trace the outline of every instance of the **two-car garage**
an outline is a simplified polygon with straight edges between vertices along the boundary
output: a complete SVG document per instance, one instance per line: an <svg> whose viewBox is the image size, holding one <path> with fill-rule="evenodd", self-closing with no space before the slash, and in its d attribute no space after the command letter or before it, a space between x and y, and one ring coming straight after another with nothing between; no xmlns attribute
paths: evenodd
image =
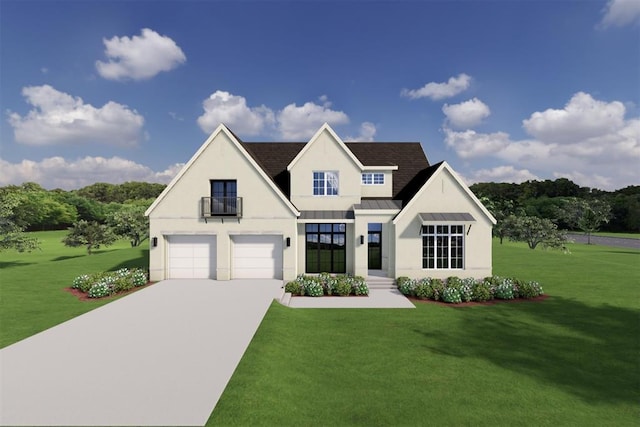
<svg viewBox="0 0 640 427"><path fill-rule="evenodd" d="M222 238L229 238L229 248L232 279L260 279L265 278L282 279L283 255L283 239L281 235L236 235L228 236L202 235L169 235L167 239L167 278L193 278L216 279L216 273L219 260L223 261L226 257L218 256L217 251L219 246L217 239Z"/></svg>

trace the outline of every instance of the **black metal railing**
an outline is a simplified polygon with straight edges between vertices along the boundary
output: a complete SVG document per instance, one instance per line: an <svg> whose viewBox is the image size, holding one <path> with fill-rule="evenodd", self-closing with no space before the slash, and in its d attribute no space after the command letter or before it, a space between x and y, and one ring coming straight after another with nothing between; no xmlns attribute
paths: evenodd
<svg viewBox="0 0 640 427"><path fill-rule="evenodd" d="M242 197L201 197L201 217L216 217L223 216L242 217Z"/></svg>

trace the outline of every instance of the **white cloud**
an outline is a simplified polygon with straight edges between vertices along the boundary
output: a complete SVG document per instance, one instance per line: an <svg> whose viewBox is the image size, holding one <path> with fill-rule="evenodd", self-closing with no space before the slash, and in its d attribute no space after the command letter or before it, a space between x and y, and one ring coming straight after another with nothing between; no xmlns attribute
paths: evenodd
<svg viewBox="0 0 640 427"><path fill-rule="evenodd" d="M293 103L276 112L267 106L249 107L244 97L218 90L203 102L204 113L197 120L199 125L205 133L211 133L221 122L240 135L275 134L277 138L285 140L305 140L311 137L323 123L327 122L334 126L349 123L349 117L344 112L332 110L331 105L326 95L319 96L320 105L310 101L300 106ZM361 130L363 138L371 138L375 132L375 126L370 123L363 123Z"/></svg>
<svg viewBox="0 0 640 427"><path fill-rule="evenodd" d="M218 90L203 102L203 107L205 111L197 120L200 127L205 133L210 133L221 123L227 125L231 130L240 134L249 135L258 135L268 126L273 126L275 120L273 111L265 106L255 107L248 107L245 98L241 96L237 96L225 91Z"/></svg>
<svg viewBox="0 0 640 427"><path fill-rule="evenodd" d="M350 118L343 112L330 109L330 104L325 99L323 105L319 105L312 102L307 102L303 105L299 107L294 103L288 105L277 114L278 127L278 131L281 137L286 140L305 140L310 138L325 121L331 125L339 125L348 123Z"/></svg>
<svg viewBox="0 0 640 427"><path fill-rule="evenodd" d="M448 123L457 128L471 128L477 125L484 119L490 115L490 108L476 97L458 104L449 105L445 104L442 108L443 113L446 115Z"/></svg>
<svg viewBox="0 0 640 427"><path fill-rule="evenodd" d="M640 23L640 1L636 0L609 0L609 1L603 10L603 18L599 25L603 28L607 28L611 26L622 27L634 23Z"/></svg>
<svg viewBox="0 0 640 427"><path fill-rule="evenodd" d="M427 97L433 100L438 100L455 96L468 88L471 82L471 77L466 74L462 73L455 77L450 77L446 83L441 83L431 82L422 87L422 88L409 90L405 89L402 90L401 95L413 99Z"/></svg>
<svg viewBox="0 0 640 427"><path fill-rule="evenodd" d="M19 163L11 163L0 158L0 186L30 182L36 182L46 188L76 189L96 182L119 183L130 181L136 181L168 183L179 171L184 164L177 164L171 165L163 171L155 172L148 167L119 157L106 158L100 157L86 157L68 161L61 157L50 157L37 162L29 160L24 160Z"/></svg>
<svg viewBox="0 0 640 427"><path fill-rule="evenodd" d="M468 130L461 132L454 131L445 127L444 129L446 145L453 148L460 157L466 159L470 158L490 155L500 151L508 147L511 142L507 133L499 132L488 134L477 133L475 130Z"/></svg>
<svg viewBox="0 0 640 427"><path fill-rule="evenodd" d="M169 37L163 36L152 30L146 28L141 30L141 35L130 38L126 36L120 37L115 36L110 39L102 39L105 46L105 52L108 62L96 61L95 65L98 72L103 78L113 80L141 80L148 79L164 71L170 71L186 61L186 56L180 47Z"/></svg>
<svg viewBox="0 0 640 427"><path fill-rule="evenodd" d="M474 172L471 178L468 178L469 183L482 182L506 182L521 183L530 180L540 180L537 176L526 169L519 170L511 166L500 166L490 169L483 169L475 171Z"/></svg>
<svg viewBox="0 0 640 427"><path fill-rule="evenodd" d="M553 143L570 143L579 142L586 139L606 135L622 127L624 122L625 108L623 102L615 101L608 103L596 100L590 95L583 92L577 92L562 109L548 109L542 112L535 112L527 119L523 120L523 125L529 134L542 141Z"/></svg>
<svg viewBox="0 0 640 427"><path fill-rule="evenodd" d="M358 136L352 137L351 136L344 138L344 142L372 142L377 131L375 124L368 122L363 122L360 127L360 132Z"/></svg>
<svg viewBox="0 0 640 427"><path fill-rule="evenodd" d="M32 145L49 145L67 143L91 143L96 142L124 146L136 145L144 136L142 130L144 123L144 118L134 110L130 109L126 106L111 101L99 108L84 103L82 99L57 90L49 85L24 87L22 93L28 103L34 107L23 117L16 113L9 111L8 123L13 127L16 142Z"/></svg>
<svg viewBox="0 0 640 427"><path fill-rule="evenodd" d="M589 94L576 93L562 110L549 109L543 112L535 112L524 123L524 128L535 138L522 140L513 140L504 132L484 134L473 131L457 132L445 128L445 143L454 149L461 158L486 157L491 156L511 164L518 169L526 169L536 174L569 177L580 185L606 189L617 189L640 182L638 167L640 160L640 118L625 119L624 105L617 101L607 103L593 99Z"/></svg>

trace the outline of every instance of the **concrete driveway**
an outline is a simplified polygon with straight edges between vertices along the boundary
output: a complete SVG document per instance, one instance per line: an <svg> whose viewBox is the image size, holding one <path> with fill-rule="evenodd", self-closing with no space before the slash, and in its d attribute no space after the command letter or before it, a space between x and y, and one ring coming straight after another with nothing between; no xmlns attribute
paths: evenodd
<svg viewBox="0 0 640 427"><path fill-rule="evenodd" d="M166 280L132 294L17 343L0 350L0 425L53 425L168 426L179 425L202 426L207 420L273 299L281 295L282 282L277 280L238 280L223 282L208 280Z"/></svg>

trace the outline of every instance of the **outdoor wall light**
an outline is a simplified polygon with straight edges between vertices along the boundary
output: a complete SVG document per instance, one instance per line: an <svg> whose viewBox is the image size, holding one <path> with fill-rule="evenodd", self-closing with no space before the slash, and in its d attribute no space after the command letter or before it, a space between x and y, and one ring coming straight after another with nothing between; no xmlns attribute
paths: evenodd
<svg viewBox="0 0 640 427"><path fill-rule="evenodd" d="M364 244L364 235L360 235L360 243L361 245Z"/></svg>
<svg viewBox="0 0 640 427"><path fill-rule="evenodd" d="M152 245L153 247L157 247L158 239L157 237L153 237L152 240Z"/></svg>
<svg viewBox="0 0 640 427"><path fill-rule="evenodd" d="M289 247L291 246L291 239L292 238L288 237L286 239L286 246Z"/></svg>

